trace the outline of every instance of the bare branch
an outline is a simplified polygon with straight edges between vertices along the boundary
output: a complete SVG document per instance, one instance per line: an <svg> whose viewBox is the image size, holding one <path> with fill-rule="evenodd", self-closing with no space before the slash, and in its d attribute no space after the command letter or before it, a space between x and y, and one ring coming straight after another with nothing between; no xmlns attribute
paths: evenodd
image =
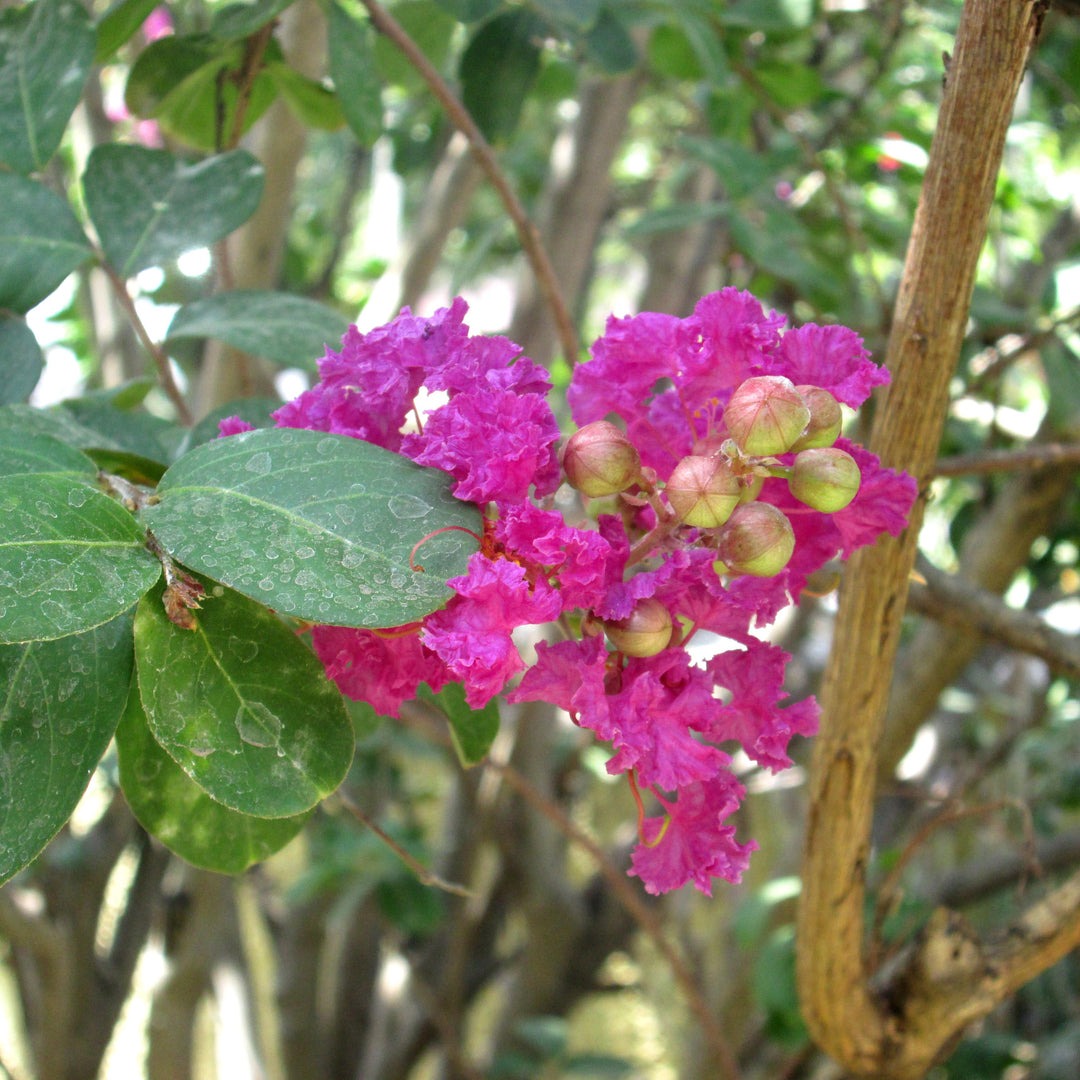
<svg viewBox="0 0 1080 1080"><path fill-rule="evenodd" d="M572 365L577 361L579 348L577 334L549 259L540 242L539 234L502 170L491 147L468 112L439 73L396 20L375 0L362 0L374 26L397 46L425 81L453 124L467 137L474 155L497 192L517 230L520 241L555 320L566 362Z"/></svg>
<svg viewBox="0 0 1080 1080"><path fill-rule="evenodd" d="M957 455L939 460L934 469L934 475L947 477L1007 471L1038 470L1061 464L1080 465L1080 444L1044 443L1026 447L1020 450L990 450L971 454Z"/></svg>

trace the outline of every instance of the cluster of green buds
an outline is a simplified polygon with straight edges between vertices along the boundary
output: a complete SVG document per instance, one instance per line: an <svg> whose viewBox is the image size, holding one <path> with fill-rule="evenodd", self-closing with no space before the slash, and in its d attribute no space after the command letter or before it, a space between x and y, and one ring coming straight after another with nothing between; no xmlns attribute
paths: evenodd
<svg viewBox="0 0 1080 1080"><path fill-rule="evenodd" d="M698 442L697 452L680 459L661 488L626 434L614 424L600 420L583 427L568 440L562 456L563 471L571 485L590 499L623 494L630 502L648 501L658 513L655 543L684 526L700 530L699 542L717 551L717 571L726 575L774 576L782 571L794 553L795 535L787 515L780 508L757 498L767 477L786 479L791 495L812 510L831 514L846 507L859 491L861 475L854 457L833 445L841 432L842 415L839 403L827 390L814 386L797 386L784 376L758 376L747 379L735 389L723 413L723 429ZM674 633L669 612L655 600L641 601L629 617L603 626L611 641L627 656L649 656L667 647ZM788 464L778 459L784 454L795 454Z"/></svg>

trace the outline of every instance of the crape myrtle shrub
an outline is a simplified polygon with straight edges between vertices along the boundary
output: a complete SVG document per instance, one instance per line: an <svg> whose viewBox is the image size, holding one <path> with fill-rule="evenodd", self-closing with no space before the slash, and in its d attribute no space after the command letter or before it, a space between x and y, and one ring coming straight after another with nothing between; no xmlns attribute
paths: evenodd
<svg viewBox="0 0 1080 1080"><path fill-rule="evenodd" d="M547 375L506 338L469 336L463 300L425 320L408 312L365 336L352 327L319 364L320 382L273 414L278 427L259 430L235 416L221 422L221 435L181 456L152 487L109 473L17 411L10 419L3 499L15 532L3 569L5 639L26 666L13 672L12 690L34 711L43 698L63 703L80 671L77 648L92 638L99 664L136 655L132 692L110 688L125 712L117 737L122 785L139 820L182 855L216 842L207 830L192 836L169 803L172 794L250 838L248 860L266 855L294 834L308 811L342 781L353 755L345 708L294 631L312 623L313 650L341 691L392 717L425 686L432 692L460 682L467 707L451 716L468 762L482 756L494 732L482 712L496 696L553 702L614 747L608 771L626 774L641 813L632 869L652 892L739 878L754 844L739 844L727 819L745 793L718 744L738 743L755 762L774 771L787 767L789 737L817 729L815 701L784 703L784 651L756 637L826 561L904 527L915 485L840 435L840 403L856 408L886 376L845 327L789 328L748 294L730 288L702 299L688 319L649 313L611 321L567 391L579 430L565 445L561 470ZM19 749L67 787L64 804L31 806L41 795L8 771L9 820L38 817L6 873L19 869L62 823L114 728L102 721L84 756L45 761L31 721ZM615 497L593 526L569 523L552 500L565 474L588 497ZM528 671L511 636L516 626L555 624ZM706 630L736 645L696 665L685 646ZM71 649L66 669L39 659L49 650ZM645 817L643 793L650 792L660 813Z"/></svg>

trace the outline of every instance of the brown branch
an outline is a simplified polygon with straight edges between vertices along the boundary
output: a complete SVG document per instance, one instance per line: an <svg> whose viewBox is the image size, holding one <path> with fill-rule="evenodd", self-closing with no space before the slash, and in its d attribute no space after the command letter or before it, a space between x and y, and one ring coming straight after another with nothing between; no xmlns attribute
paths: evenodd
<svg viewBox="0 0 1080 1080"><path fill-rule="evenodd" d="M194 421L191 411L173 376L168 358L162 349L154 342L137 312L136 307L124 281L102 255L100 261L120 304L123 308L143 345L153 360L158 373L158 381L175 408L181 424L189 428Z"/></svg>
<svg viewBox="0 0 1080 1080"><path fill-rule="evenodd" d="M738 1080L740 1074L734 1054L702 994L697 981L682 957L667 937L658 914L643 901L638 890L621 870L614 865L600 846L590 837L576 826L560 807L548 799L512 766L489 759L484 764L497 771L522 798L547 818L565 835L589 854L620 902L657 947L683 991L715 1056L723 1076L730 1080Z"/></svg>
<svg viewBox="0 0 1080 1080"><path fill-rule="evenodd" d="M906 468L917 478L922 493L905 533L857 553L842 585L833 649L822 686L823 724L813 754L808 825L799 908L797 970L804 1017L815 1040L853 1073L902 1080L923 1076L943 1047L968 1021L992 1008L992 997L968 986L964 951L938 954L939 941L930 935L914 953L908 970L932 969L933 975L899 987L899 1000L885 1001L871 989L865 946L865 899L877 750L928 482L933 472L949 399L949 386L963 338L975 274L1014 100L1044 9L1028 0L1000 0L992 4L969 0L964 6L899 291L886 360L894 380L876 414L870 445L888 466Z"/></svg>
<svg viewBox="0 0 1080 1080"><path fill-rule="evenodd" d="M540 241L539 234L498 163L494 152L471 116L433 65L400 25L376 0L360 0L368 12L373 25L396 45L422 77L456 128L467 137L473 153L501 200L517 231L519 239L554 318L566 361L571 365L576 363L579 351L577 335L551 263Z"/></svg>
<svg viewBox="0 0 1080 1080"><path fill-rule="evenodd" d="M1080 679L1080 641L1074 635L1062 633L1050 626L1035 613L1010 607L997 595L974 585L957 575L946 574L934 567L926 559L918 558L917 567L926 584L912 583L907 597L910 608L937 621L970 626L1014 649L1043 659L1055 673Z"/></svg>
<svg viewBox="0 0 1080 1080"><path fill-rule="evenodd" d="M1039 470L1061 464L1080 464L1080 444L1070 443L1044 443L1026 447L1020 450L991 450L939 459L934 468L934 476L950 477L1006 471Z"/></svg>

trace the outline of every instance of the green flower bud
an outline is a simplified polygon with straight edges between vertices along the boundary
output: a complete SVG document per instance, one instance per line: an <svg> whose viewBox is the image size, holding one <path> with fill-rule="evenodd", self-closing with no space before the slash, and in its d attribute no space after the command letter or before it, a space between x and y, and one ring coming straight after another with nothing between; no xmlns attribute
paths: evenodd
<svg viewBox="0 0 1080 1080"><path fill-rule="evenodd" d="M568 481L573 487L588 497L603 497L624 491L638 481L641 473L641 465L639 453L621 429L608 421L596 421L583 427L570 437L563 452L562 466Z"/></svg>
<svg viewBox="0 0 1080 1080"><path fill-rule="evenodd" d="M839 402L829 391L819 387L802 385L795 387L805 401L810 411L810 420L804 432L789 449L793 451L800 451L805 449L831 447L841 432L843 417Z"/></svg>
<svg viewBox="0 0 1080 1080"><path fill-rule="evenodd" d="M738 506L718 535L717 553L730 572L755 576L774 576L786 566L794 551L795 539L792 526L782 511L768 503L752 502Z"/></svg>
<svg viewBox="0 0 1080 1080"><path fill-rule="evenodd" d="M627 656L638 657L652 657L667 648L673 632L673 627L670 611L656 598L647 598L638 601L630 615L626 619L605 621L604 627L608 637L616 648Z"/></svg>
<svg viewBox="0 0 1080 1080"><path fill-rule="evenodd" d="M783 376L759 376L747 379L735 389L723 414L724 423L741 451L748 456L773 456L786 452L802 434L810 420L810 410L792 382Z"/></svg>
<svg viewBox="0 0 1080 1080"><path fill-rule="evenodd" d="M737 504L742 490L738 478L727 463L717 457L687 456L677 463L665 487L665 494L673 510L681 522L687 525L703 528L719 527L726 521Z"/></svg>
<svg viewBox="0 0 1080 1080"><path fill-rule="evenodd" d="M857 463L847 452L833 447L804 450L796 455L793 465L793 472L788 482L791 494L805 504L818 511L830 513L843 509L853 500L860 488L861 476Z"/></svg>

